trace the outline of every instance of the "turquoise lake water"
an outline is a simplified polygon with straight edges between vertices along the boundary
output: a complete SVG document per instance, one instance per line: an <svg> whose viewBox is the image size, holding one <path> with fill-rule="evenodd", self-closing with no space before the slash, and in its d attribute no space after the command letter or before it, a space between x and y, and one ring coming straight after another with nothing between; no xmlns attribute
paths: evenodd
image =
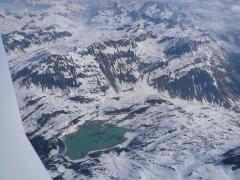
<svg viewBox="0 0 240 180"><path fill-rule="evenodd" d="M127 129L119 127L114 126L112 125L95 122L87 122L79 128L79 129L76 133L69 135L64 138L64 142L66 150L65 152L65 156L69 157L71 160L75 160L83 158L88 152L98 150L114 147L114 146L124 142L125 140L124 134L127 132Z"/></svg>

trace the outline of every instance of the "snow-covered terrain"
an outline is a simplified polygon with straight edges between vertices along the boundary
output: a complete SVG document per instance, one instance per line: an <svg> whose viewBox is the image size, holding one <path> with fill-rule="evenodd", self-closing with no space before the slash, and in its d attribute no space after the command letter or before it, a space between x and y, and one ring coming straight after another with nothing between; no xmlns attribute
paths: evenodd
<svg viewBox="0 0 240 180"><path fill-rule="evenodd" d="M11 75L9 71L7 58L4 49L1 36L0 38L0 80L2 85L0 89L0 96L1 102L0 106L1 122L0 134L1 144L0 154L1 164L5 167L0 169L0 179L31 179L42 180L42 179L51 180L45 169L39 158L34 150L25 134L18 106L17 100L15 94L14 89L11 78ZM30 167L33 169L29 172Z"/></svg>
<svg viewBox="0 0 240 180"><path fill-rule="evenodd" d="M0 28L8 58L25 130L32 143L53 179L156 179L239 179L240 152L239 130L240 68L239 63L240 55L238 22L240 18L239 2L231 0L195 1L124 1L112 2L107 0L86 2L82 0L37 1L23 0L0 8ZM59 153L59 139L77 130L85 121L101 121L130 129L128 136L132 139L129 143L106 150L89 153L83 161L71 162Z"/></svg>

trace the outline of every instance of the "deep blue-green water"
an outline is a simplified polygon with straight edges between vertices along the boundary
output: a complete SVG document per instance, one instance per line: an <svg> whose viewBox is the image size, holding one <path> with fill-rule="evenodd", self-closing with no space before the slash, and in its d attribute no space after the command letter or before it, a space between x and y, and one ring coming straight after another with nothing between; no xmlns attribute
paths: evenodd
<svg viewBox="0 0 240 180"><path fill-rule="evenodd" d="M124 135L127 131L127 129L107 124L100 123L94 122L88 122L81 126L77 132L73 134L69 135L64 138L64 142L66 150L64 155L68 157L72 160L76 160L84 157L88 152L98 150L109 148L110 148L125 141Z"/></svg>

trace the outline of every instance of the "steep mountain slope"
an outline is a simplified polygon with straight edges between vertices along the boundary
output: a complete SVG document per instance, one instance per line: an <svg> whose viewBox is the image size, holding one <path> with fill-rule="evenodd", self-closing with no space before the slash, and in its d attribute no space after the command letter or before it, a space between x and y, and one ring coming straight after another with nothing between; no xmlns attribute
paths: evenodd
<svg viewBox="0 0 240 180"><path fill-rule="evenodd" d="M54 179L160 179L223 179L238 179L240 170L232 171L230 167L222 164L229 164L238 165L239 132L239 114L240 72L238 61L240 56L238 43L232 43L214 34L204 27L200 27L196 20L201 14L191 14L186 4L178 5L158 1L128 2L120 1L112 4L107 1L96 7L91 2L71 1L66 5L63 1L56 2L52 1L33 2L27 1L17 1L17 5L24 8L5 9L1 13L0 22L6 26L2 28L4 45L9 57L9 62L25 129L28 136L45 165ZM90 153L82 160L78 162L72 162L61 155L61 138L65 135L75 131L86 121L102 121L130 129L126 143L108 150ZM10 24L15 24L14 28L6 28L8 20Z"/></svg>

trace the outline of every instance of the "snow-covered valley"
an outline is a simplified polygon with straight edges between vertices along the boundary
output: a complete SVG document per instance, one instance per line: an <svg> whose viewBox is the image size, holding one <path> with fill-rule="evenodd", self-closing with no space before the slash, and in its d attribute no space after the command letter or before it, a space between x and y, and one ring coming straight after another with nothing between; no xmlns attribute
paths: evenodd
<svg viewBox="0 0 240 180"><path fill-rule="evenodd" d="M201 11L203 4L195 12L189 9L194 3L180 1L176 7L174 1L120 1L113 3L108 1L84 2L80 0L64 1L16 1L14 5L0 8L0 27L18 100L25 131L51 176L54 180L95 179L146 179L202 179L206 180L219 179L240 179L240 155L239 151L240 143L239 101L240 97L240 70L239 66L240 54L240 49L237 38L234 33L240 32L234 29L232 34L218 35L211 29L199 24L203 15ZM89 153L83 161L75 162L71 161L59 153L59 139L78 130L79 126L90 121L98 121L129 129L128 137L129 141L113 148ZM227 1L221 2L213 0L212 4L217 8L224 7L229 8L240 6L239 2Z"/></svg>

